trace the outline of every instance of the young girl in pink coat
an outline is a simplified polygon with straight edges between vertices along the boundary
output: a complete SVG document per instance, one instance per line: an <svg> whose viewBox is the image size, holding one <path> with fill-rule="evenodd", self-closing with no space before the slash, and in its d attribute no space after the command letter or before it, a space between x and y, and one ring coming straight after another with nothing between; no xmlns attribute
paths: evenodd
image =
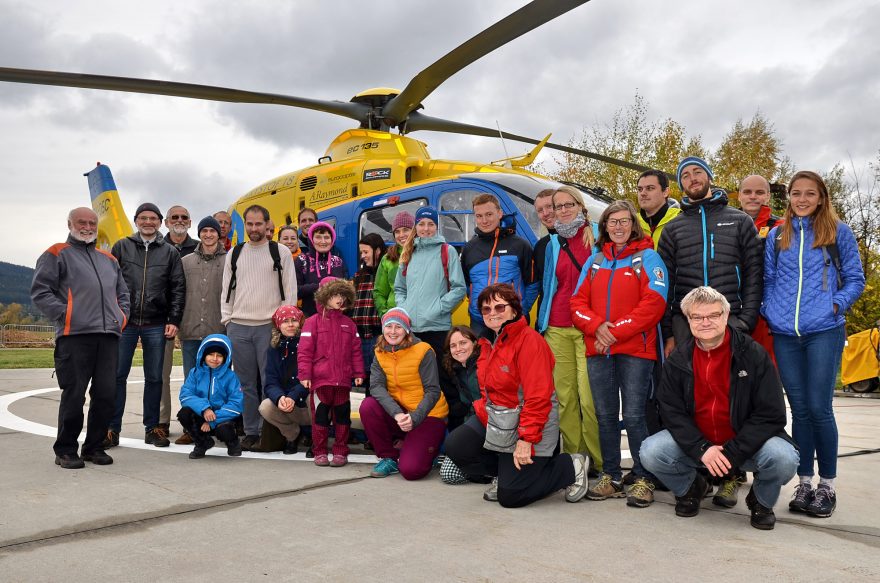
<svg viewBox="0 0 880 583"><path fill-rule="evenodd" d="M364 367L360 340L355 323L342 312L353 305L355 296L354 288L350 281L329 277L322 281L315 295L318 312L306 320L301 333L298 349L298 376L303 386L310 390L310 406L313 417L312 429L314 460L315 465L339 467L346 465L349 449L347 444L351 425L350 414L350 394L352 378L357 386L361 386L364 375ZM332 420L335 431L335 438L332 450L332 461L328 456L329 427Z"/></svg>

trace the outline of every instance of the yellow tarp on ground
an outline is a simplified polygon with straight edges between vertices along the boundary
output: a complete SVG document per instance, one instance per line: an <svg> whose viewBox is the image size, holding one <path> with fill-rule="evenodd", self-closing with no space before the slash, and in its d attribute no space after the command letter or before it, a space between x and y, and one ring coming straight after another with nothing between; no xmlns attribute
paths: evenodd
<svg viewBox="0 0 880 583"><path fill-rule="evenodd" d="M841 380L844 385L880 376L880 362L877 357L877 348L880 341L880 332L877 327L849 336L843 352L841 366Z"/></svg>

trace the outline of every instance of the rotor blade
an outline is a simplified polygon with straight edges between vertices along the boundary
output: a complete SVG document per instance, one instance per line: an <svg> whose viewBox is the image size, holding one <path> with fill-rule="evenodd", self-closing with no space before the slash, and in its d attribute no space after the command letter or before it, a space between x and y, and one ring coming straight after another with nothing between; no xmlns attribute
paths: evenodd
<svg viewBox="0 0 880 583"><path fill-rule="evenodd" d="M213 86L143 79L98 75L9 68L0 67L0 81L140 93L237 103L277 104L315 110L347 117L362 122L366 121L370 108L363 104L347 102L318 100L285 95L247 91Z"/></svg>
<svg viewBox="0 0 880 583"><path fill-rule="evenodd" d="M421 102L441 84L453 75L489 53L524 34L590 0L534 0L459 46L419 73L411 80L404 90L385 105L382 112L383 117L391 122L387 125L396 125L406 119L407 115L416 109Z"/></svg>
<svg viewBox="0 0 880 583"><path fill-rule="evenodd" d="M462 134L507 139L533 144L539 144L540 140L499 131L498 129L478 126L427 116L417 112L413 112L406 123L407 132L420 130ZM647 166L568 146L547 142L545 147L593 159L610 164L641 172L653 169ZM676 180L675 175L665 172L670 179Z"/></svg>

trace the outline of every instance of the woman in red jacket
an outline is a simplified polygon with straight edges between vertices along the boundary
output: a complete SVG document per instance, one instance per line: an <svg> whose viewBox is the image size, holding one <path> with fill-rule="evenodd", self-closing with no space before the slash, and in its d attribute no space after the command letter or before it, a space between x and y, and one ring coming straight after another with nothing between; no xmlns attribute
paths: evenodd
<svg viewBox="0 0 880 583"><path fill-rule="evenodd" d="M542 336L530 327L523 316L523 308L518 294L511 284L493 284L484 288L477 299L485 325L496 335L493 343L481 337L477 372L482 398L473 404L475 415L450 434L446 443L447 456L468 476L497 476L493 486L484 493L484 499L497 502L506 507L522 507L564 488L566 501L577 502L586 494L588 461L582 454L557 454L559 435L559 419L552 374L554 357Z"/></svg>
<svg viewBox="0 0 880 583"><path fill-rule="evenodd" d="M570 305L573 323L584 335L587 353L587 368L598 421L604 472L595 486L588 491L587 497L592 500L626 497L629 506L646 507L653 502L654 479L642 466L639 459L639 450L648 433L645 412L651 386L651 375L656 356L657 326L666 309L667 281L665 265L653 248L653 241L643 233L634 208L628 201L616 201L607 207L600 218L598 246L601 250L589 259ZM622 482L619 418L621 396L623 401L623 418L633 462L634 483L627 494Z"/></svg>

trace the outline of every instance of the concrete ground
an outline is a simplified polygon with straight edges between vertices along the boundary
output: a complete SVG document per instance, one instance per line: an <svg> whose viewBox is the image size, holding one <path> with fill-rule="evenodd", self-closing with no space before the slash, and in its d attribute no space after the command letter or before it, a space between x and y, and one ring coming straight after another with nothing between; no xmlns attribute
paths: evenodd
<svg viewBox="0 0 880 583"><path fill-rule="evenodd" d="M56 389L27 396L28 391L56 388L50 370L0 370L0 449L3 461L0 482L0 580L12 582L67 581L530 581L650 580L700 581L713 579L803 581L880 581L880 508L874 499L880 453L840 458L837 512L824 520L789 513L786 507L794 485L786 486L776 510L779 519L774 532L751 529L744 501L730 511L705 502L699 516L687 520L674 516L672 495L658 491L656 503L647 509L627 508L623 499L567 504L560 493L524 509L505 509L481 499L482 485L446 486L435 472L421 482L407 483L400 476L371 480L369 455L343 468L318 468L299 455L255 454L235 460L219 455L189 461L190 447L143 448L140 420L141 383L132 375L122 445L110 451L116 463L71 471L55 467L51 448L60 393ZM880 447L880 400L839 398L835 401L842 454Z"/></svg>

